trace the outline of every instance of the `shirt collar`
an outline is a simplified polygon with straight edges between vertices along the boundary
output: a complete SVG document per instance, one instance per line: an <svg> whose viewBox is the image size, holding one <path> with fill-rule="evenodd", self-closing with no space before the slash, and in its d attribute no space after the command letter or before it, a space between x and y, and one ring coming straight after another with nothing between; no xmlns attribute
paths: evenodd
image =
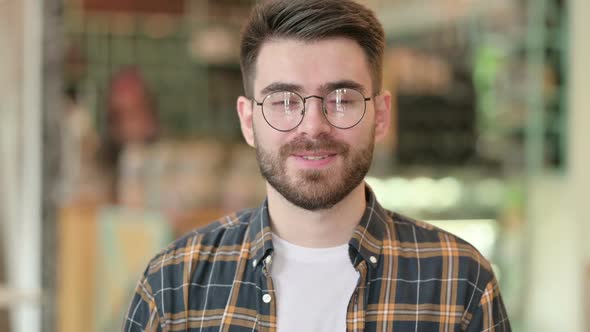
<svg viewBox="0 0 590 332"><path fill-rule="evenodd" d="M257 267L273 250L272 239L272 233L270 225L270 219L268 211L268 199L265 199L261 206L259 208L255 209L250 218L248 235L250 244L250 256L252 260L253 267Z"/></svg>
<svg viewBox="0 0 590 332"><path fill-rule="evenodd" d="M349 243L353 265L357 265L359 257L366 261L368 265L375 267L381 254L384 234L386 230L386 222L389 218L386 210L383 209L377 201L373 192L369 186L365 184L366 207L363 215L359 223L355 229L352 237ZM268 209L268 200L266 199L252 214L250 218L248 235L250 243L250 256L252 259L252 264L256 267L273 251L272 234Z"/></svg>
<svg viewBox="0 0 590 332"><path fill-rule="evenodd" d="M351 239L349 242L352 262L355 267L359 261L359 257L366 261L369 266L376 267L382 251L383 244L383 240L386 230L386 223L389 218L387 211L379 204L371 188L365 183L366 207L363 216L354 231Z"/></svg>

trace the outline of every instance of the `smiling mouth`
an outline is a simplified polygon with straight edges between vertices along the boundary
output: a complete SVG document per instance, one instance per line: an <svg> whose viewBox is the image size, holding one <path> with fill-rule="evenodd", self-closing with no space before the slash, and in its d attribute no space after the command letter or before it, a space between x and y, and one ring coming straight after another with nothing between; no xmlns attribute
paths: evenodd
<svg viewBox="0 0 590 332"><path fill-rule="evenodd" d="M302 160L309 161L319 161L334 157L338 155L337 153L333 152L301 152L293 155L293 156Z"/></svg>
<svg viewBox="0 0 590 332"><path fill-rule="evenodd" d="M321 156L299 156L302 158L306 160L316 161L318 160L322 160L331 156L334 156L332 155L325 155Z"/></svg>

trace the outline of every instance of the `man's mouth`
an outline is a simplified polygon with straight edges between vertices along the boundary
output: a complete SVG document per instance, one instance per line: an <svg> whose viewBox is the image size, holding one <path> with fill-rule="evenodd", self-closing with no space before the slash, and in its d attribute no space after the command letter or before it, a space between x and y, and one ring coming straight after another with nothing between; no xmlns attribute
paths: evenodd
<svg viewBox="0 0 590 332"><path fill-rule="evenodd" d="M312 161L316 161L325 159L331 157L336 156L336 153L323 153L325 152L317 153L307 153L304 152L300 153L295 153L294 156L305 160Z"/></svg>
<svg viewBox="0 0 590 332"><path fill-rule="evenodd" d="M323 155L325 156L302 156L300 157L306 160L322 160L328 157L328 155Z"/></svg>

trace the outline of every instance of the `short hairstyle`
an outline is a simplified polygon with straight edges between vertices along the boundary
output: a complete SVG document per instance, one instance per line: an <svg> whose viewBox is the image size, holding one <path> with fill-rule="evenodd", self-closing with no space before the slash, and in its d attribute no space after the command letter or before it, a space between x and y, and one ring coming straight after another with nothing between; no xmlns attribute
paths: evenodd
<svg viewBox="0 0 590 332"><path fill-rule="evenodd" d="M253 97L253 83L255 78L256 62L262 45L268 40L281 38L305 41L314 41L339 37L348 38L358 43L365 53L373 84L373 93L378 93L381 89L382 80L383 58L385 43L383 27L371 10L351 0L266 0L259 3L253 8L248 21L242 32L240 48L240 62L246 96Z"/></svg>

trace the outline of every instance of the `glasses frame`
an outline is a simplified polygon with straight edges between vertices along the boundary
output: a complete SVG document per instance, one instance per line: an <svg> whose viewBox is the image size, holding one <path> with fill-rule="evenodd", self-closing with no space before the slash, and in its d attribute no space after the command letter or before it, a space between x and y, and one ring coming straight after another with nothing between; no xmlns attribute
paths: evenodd
<svg viewBox="0 0 590 332"><path fill-rule="evenodd" d="M366 113L367 101L371 101L376 95L374 95L371 97L365 97L363 93L355 89L349 88L340 88L334 90L330 92L324 97L316 95L312 95L304 97L299 94L299 93L286 90L284 91L275 91L270 93L263 98L262 102L258 102L256 99L252 98L252 100L256 105L261 107L263 117L269 126L278 131L283 132L287 132L291 131L295 129L302 123L305 116L307 110L306 105L307 100L312 98L316 98L322 100L322 113L330 125L338 129L349 129L354 127L360 123L363 119ZM272 125L267 119L265 114L263 105L267 98L276 93L280 93L282 92L288 92L297 95L303 102L303 109L301 112L303 113L300 120L293 128L289 129L279 129ZM326 97L330 94L341 89L345 89L354 91L358 93L362 96L364 102L363 111L361 116L357 122L350 126L346 127L340 127L333 124L328 118L327 114L326 101Z"/></svg>

